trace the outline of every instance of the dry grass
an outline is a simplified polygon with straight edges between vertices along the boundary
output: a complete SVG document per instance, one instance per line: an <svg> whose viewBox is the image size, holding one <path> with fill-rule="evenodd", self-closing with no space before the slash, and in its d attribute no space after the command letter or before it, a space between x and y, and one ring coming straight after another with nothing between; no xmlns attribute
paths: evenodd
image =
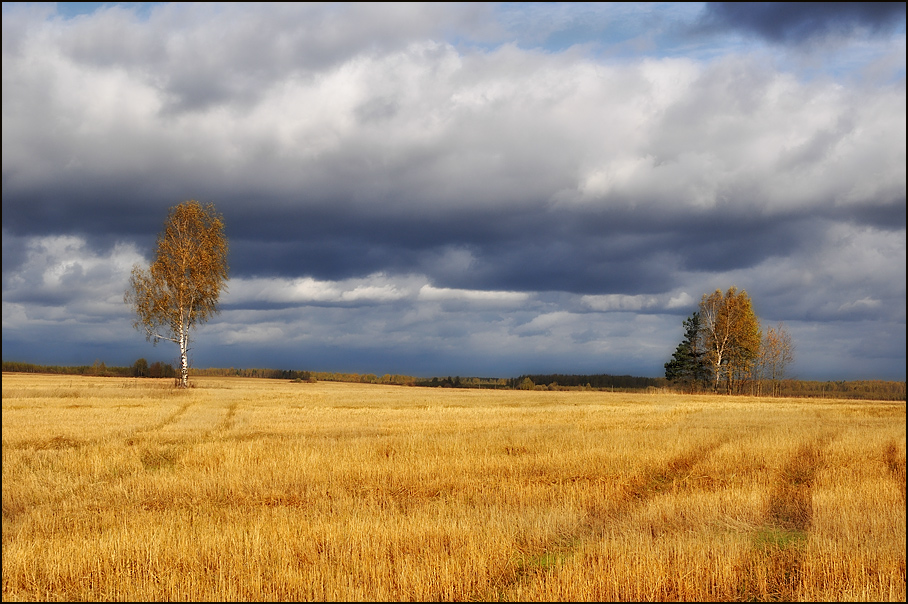
<svg viewBox="0 0 908 604"><path fill-rule="evenodd" d="M193 390L174 390L170 381L3 374L3 600L802 600L906 600L905 403L569 392L453 390L336 383L299 384L259 379L196 379Z"/></svg>

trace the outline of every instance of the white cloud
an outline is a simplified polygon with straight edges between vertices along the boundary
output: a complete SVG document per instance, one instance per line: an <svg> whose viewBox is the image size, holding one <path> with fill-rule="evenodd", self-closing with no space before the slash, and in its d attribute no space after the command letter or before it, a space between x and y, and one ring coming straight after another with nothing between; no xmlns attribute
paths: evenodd
<svg viewBox="0 0 908 604"><path fill-rule="evenodd" d="M619 294L597 295L585 295L580 297L581 303L592 310L600 312L635 312L646 311L655 312L688 308L693 308L697 302L686 292L682 291L677 293L667 293L656 295L633 295Z"/></svg>
<svg viewBox="0 0 908 604"><path fill-rule="evenodd" d="M691 308L695 303L695 299L686 292L680 292L680 293L670 298L666 306L669 309Z"/></svg>
<svg viewBox="0 0 908 604"><path fill-rule="evenodd" d="M36 295L70 299L88 295L95 300L101 294L108 298L118 291L120 303L133 265L143 263L144 259L132 243L119 243L102 253L90 248L84 237L71 235L37 237L26 239L23 262L13 270L4 274L4 298Z"/></svg>
<svg viewBox="0 0 908 604"><path fill-rule="evenodd" d="M426 284L419 289L418 299L422 301L443 301L452 300L509 305L523 302L529 299L529 295L522 292L517 292L486 290L476 290L445 288L439 288Z"/></svg>
<svg viewBox="0 0 908 604"><path fill-rule="evenodd" d="M587 295L582 297L581 301L593 310L606 312L611 311L639 311L654 308L660 305L660 301L656 296L638 295L608 294L610 295Z"/></svg>
<svg viewBox="0 0 908 604"><path fill-rule="evenodd" d="M319 280L309 277L287 279L275 278L242 278L232 279L229 283L229 292L223 297L224 302L235 305L253 303L293 304L344 303L356 302L367 303L383 303L413 297L418 279L412 276L396 277L389 277L380 272L361 279L350 279L337 281Z"/></svg>
<svg viewBox="0 0 908 604"><path fill-rule="evenodd" d="M353 17L326 45L342 50L359 27L385 41L384 27L404 28L419 36L435 31L428 23L439 12L465 14L466 10L420 8L394 11L370 25L365 6L351 15L346 8L254 9L243 6L217 9L165 7L144 24L119 11L31 30L15 54L4 53L4 96L3 163L7 189L26 186L50 176L73 182L86 176L175 174L190 187L263 188L275 193L325 191L367 204L379 200L410 209L430 203L476 208L488 203L555 203L705 209L760 203L762 212L790 212L794 207L863 206L905 191L905 88L850 91L830 81L801 82L789 73L772 72L758 59L733 55L709 64L682 58L643 58L618 64L570 53L547 53L506 44L488 51L467 50L420 36L367 53L364 40L313 70L294 63L290 49L311 44L289 24L317 31L311 23ZM241 16L276 26L289 37L263 36L232 18ZM129 43L129 57L117 60L104 53L98 29L116 37L113 49ZM178 96L204 93L212 97L178 111L168 108ZM162 27L175 14L195 16L173 32ZM222 39L226 27L235 41L229 49L203 42ZM408 28L403 13L426 23Z"/></svg>
<svg viewBox="0 0 908 604"><path fill-rule="evenodd" d="M846 312L856 310L858 311L876 309L881 306L881 301L866 297L861 299L846 303L839 306L838 310Z"/></svg>

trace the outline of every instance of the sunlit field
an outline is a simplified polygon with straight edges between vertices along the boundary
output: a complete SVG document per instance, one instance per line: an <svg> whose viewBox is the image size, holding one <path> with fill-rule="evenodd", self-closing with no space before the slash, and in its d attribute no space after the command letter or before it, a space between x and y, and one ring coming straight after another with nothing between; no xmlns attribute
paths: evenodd
<svg viewBox="0 0 908 604"><path fill-rule="evenodd" d="M243 378L195 378L191 390L177 390L169 380L2 374L3 600L601 600L780 600L906 600L906 403L596 392L441 389L326 382L309 383Z"/></svg>

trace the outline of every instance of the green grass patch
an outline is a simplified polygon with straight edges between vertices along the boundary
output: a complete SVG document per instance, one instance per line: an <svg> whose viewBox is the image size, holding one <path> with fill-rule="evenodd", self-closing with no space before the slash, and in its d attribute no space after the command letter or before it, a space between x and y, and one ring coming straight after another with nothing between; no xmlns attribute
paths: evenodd
<svg viewBox="0 0 908 604"><path fill-rule="evenodd" d="M803 530L775 527L764 527L756 532L753 539L754 548L763 551L785 549L792 547L797 547L807 539L807 533Z"/></svg>

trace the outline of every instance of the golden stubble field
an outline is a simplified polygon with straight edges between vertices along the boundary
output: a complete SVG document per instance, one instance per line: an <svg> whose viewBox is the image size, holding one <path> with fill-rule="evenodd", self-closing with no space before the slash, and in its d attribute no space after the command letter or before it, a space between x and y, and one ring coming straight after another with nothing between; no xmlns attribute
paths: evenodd
<svg viewBox="0 0 908 604"><path fill-rule="evenodd" d="M601 600L779 600L904 601L906 596L906 403L586 392L458 390L323 382L311 384L243 378L195 378L191 390L175 390L169 380L2 374L2 600Z"/></svg>

